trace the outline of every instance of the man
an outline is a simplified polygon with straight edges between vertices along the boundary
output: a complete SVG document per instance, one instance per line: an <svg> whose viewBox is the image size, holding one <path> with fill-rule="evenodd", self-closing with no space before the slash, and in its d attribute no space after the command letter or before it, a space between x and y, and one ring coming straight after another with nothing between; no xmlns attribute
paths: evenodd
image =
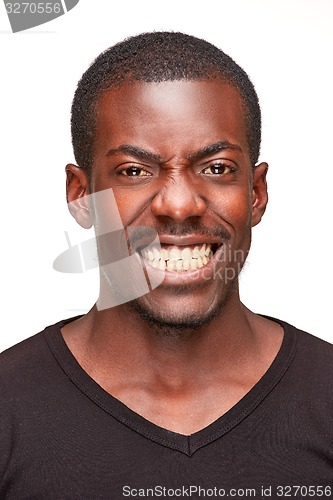
<svg viewBox="0 0 333 500"><path fill-rule="evenodd" d="M72 214L83 227L97 227L97 244L101 273L100 296L95 306L84 316L62 321L1 354L1 498L118 499L126 497L245 497L330 497L333 483L333 404L329 381L333 374L332 346L279 320L254 314L239 301L238 276L250 248L252 227L259 223L267 205L266 163L257 164L260 144L260 109L255 91L246 73L223 52L206 42L182 33L147 33L126 40L100 55L79 81L72 108L72 138L77 165L67 165L67 197ZM145 294L111 307L113 274L106 264L111 250L105 228L118 214L126 231L134 230L134 241L126 241L148 280L161 283ZM104 202L95 203L100 194L112 192ZM159 237L154 242L149 230Z"/></svg>

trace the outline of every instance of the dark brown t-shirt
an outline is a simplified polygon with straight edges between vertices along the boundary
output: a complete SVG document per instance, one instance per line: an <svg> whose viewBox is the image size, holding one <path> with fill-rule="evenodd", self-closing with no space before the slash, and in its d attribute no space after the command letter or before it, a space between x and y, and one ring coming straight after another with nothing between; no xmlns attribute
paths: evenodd
<svg viewBox="0 0 333 500"><path fill-rule="evenodd" d="M141 417L102 389L79 365L64 342L60 330L71 318L54 325L2 353L0 359L0 500L115 499L143 497L154 498L268 498L333 498L333 346L321 340L280 321L285 331L282 346L272 365L258 383L229 411L206 428L190 436L181 435L161 428Z"/></svg>

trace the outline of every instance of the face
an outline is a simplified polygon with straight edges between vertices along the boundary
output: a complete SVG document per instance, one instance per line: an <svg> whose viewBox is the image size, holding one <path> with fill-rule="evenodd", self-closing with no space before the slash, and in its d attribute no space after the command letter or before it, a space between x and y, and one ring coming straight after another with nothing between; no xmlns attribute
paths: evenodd
<svg viewBox="0 0 333 500"><path fill-rule="evenodd" d="M265 179L267 164L261 164L252 170L241 98L235 88L220 81L170 81L159 83L126 83L105 93L100 100L98 108L91 187L93 192L112 188L124 227L147 226L158 231L162 251L140 252L139 257L152 273L164 273L163 284L135 302L137 309L157 321L168 324L193 326L204 323L217 315L230 296L249 250L251 238L251 227L259 222L266 206L267 196ZM72 199L89 191L87 179L81 169L68 165L68 199Z"/></svg>

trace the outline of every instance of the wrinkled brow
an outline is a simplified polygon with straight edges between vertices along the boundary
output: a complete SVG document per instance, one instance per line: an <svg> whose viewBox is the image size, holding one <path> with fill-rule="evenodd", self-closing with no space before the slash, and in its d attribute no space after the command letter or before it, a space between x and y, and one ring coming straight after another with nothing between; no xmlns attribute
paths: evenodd
<svg viewBox="0 0 333 500"><path fill-rule="evenodd" d="M123 153L136 158L143 161L151 161L156 163L160 163L162 161L161 156L157 154L150 151L145 150L139 147L133 145L123 144L119 148L108 150L107 156L115 154Z"/></svg>
<svg viewBox="0 0 333 500"><path fill-rule="evenodd" d="M126 154L135 158L142 161L150 161L156 163L162 163L162 159L160 155L156 153L146 150L136 146L127 144L123 144L117 148L108 150L107 156L115 155L121 153ZM188 160L192 162L198 161L206 157L220 152L229 149L238 151L243 152L239 145L230 143L230 141L222 140L215 143L206 146L193 153L189 154L187 157Z"/></svg>

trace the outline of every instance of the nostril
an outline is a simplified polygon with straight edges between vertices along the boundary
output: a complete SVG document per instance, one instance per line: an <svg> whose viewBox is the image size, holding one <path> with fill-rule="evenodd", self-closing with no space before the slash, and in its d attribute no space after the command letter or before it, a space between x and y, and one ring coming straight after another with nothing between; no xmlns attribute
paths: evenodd
<svg viewBox="0 0 333 500"><path fill-rule="evenodd" d="M174 186L160 191L154 198L151 203L151 207L152 213L156 216L168 216L178 221L182 221L190 217L199 217L204 215L206 211L206 201L194 191L187 187L178 186Z"/></svg>

